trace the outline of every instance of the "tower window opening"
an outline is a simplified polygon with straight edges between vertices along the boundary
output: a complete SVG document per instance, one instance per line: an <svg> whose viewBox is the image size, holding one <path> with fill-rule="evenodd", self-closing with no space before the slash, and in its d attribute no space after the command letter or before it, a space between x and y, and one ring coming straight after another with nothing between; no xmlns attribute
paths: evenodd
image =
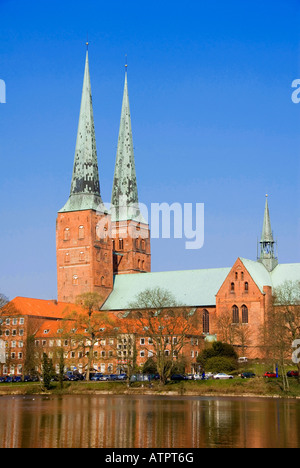
<svg viewBox="0 0 300 468"><path fill-rule="evenodd" d="M78 232L78 238L80 239L84 239L85 235L84 228L84 226L80 226Z"/></svg>

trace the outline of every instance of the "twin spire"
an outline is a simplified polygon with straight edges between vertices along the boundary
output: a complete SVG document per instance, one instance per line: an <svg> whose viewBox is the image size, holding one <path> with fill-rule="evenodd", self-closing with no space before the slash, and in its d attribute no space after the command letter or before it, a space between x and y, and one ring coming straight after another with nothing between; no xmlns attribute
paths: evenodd
<svg viewBox="0 0 300 468"><path fill-rule="evenodd" d="M88 42L87 44L86 58L79 120L75 153L73 172L70 195L66 204L59 212L81 211L90 209L101 212L107 212L102 200L100 192L99 174L94 122L88 54ZM116 161L112 195L112 221L129 220L143 221L139 210L137 186L130 111L128 94L127 71L127 64L125 65L125 81Z"/></svg>

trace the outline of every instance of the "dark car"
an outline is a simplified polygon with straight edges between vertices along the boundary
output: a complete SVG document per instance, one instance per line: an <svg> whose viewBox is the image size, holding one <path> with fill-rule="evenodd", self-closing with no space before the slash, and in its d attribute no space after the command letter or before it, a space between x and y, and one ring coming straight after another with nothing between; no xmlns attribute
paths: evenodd
<svg viewBox="0 0 300 468"><path fill-rule="evenodd" d="M171 376L171 380L174 381L179 381L188 380L188 377L182 374L175 374Z"/></svg>
<svg viewBox="0 0 300 468"><path fill-rule="evenodd" d="M118 379L118 375L116 374L111 374L108 376L108 380L113 381L117 381Z"/></svg>
<svg viewBox="0 0 300 468"><path fill-rule="evenodd" d="M0 377L0 383L4 383L5 381L5 377L1 376L3 377Z"/></svg>
<svg viewBox="0 0 300 468"><path fill-rule="evenodd" d="M6 376L4 382L7 383L12 383L13 381L13 377L9 376Z"/></svg>
<svg viewBox="0 0 300 468"><path fill-rule="evenodd" d="M22 382L22 377L20 376L16 376L14 377L13 378L13 382L17 382L16 383L18 382Z"/></svg>
<svg viewBox="0 0 300 468"><path fill-rule="evenodd" d="M69 381L78 381L79 379L77 375L75 374L69 374L68 377Z"/></svg>
<svg viewBox="0 0 300 468"><path fill-rule="evenodd" d="M85 380L85 375L78 373L73 374L76 376L78 381L82 381Z"/></svg>
<svg viewBox="0 0 300 468"><path fill-rule="evenodd" d="M298 371L291 371L287 372L287 377L298 377L299 375Z"/></svg>
<svg viewBox="0 0 300 468"><path fill-rule="evenodd" d="M39 382L39 377L36 375L25 375L24 380L24 382Z"/></svg>
<svg viewBox="0 0 300 468"><path fill-rule="evenodd" d="M241 374L241 378L246 379L254 378L257 376L253 373L249 372L245 372Z"/></svg>

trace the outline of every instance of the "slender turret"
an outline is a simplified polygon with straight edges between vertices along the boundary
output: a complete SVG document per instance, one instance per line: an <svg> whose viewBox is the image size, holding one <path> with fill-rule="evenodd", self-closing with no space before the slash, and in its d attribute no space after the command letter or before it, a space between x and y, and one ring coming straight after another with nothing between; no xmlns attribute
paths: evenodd
<svg viewBox="0 0 300 468"><path fill-rule="evenodd" d="M268 271L272 271L278 264L278 260L275 253L275 242L273 236L271 225L269 210L268 201L268 195L266 195L266 199L264 216L262 233L260 243L260 255L258 261L264 264L264 265Z"/></svg>

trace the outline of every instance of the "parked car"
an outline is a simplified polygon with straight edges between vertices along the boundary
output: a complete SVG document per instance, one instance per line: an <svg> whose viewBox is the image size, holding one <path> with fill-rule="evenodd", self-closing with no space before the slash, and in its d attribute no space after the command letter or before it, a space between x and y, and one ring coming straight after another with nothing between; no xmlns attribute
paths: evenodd
<svg viewBox="0 0 300 468"><path fill-rule="evenodd" d="M122 381L127 380L128 377L127 374L120 374L117 376L117 380L118 380Z"/></svg>
<svg viewBox="0 0 300 468"><path fill-rule="evenodd" d="M291 371L287 372L287 377L298 377L299 375L298 371Z"/></svg>
<svg viewBox="0 0 300 468"><path fill-rule="evenodd" d="M250 372L245 372L241 374L241 378L246 379L254 378L257 376L254 373Z"/></svg>
<svg viewBox="0 0 300 468"><path fill-rule="evenodd" d="M238 363L247 363L248 362L248 358L244 357L239 357L238 359Z"/></svg>
<svg viewBox="0 0 300 468"><path fill-rule="evenodd" d="M116 374L110 374L108 380L113 381L117 381L118 379L118 375Z"/></svg>
<svg viewBox="0 0 300 468"><path fill-rule="evenodd" d="M216 380L220 380L233 379L233 377L234 376L223 373L220 373L216 374L212 377Z"/></svg>
<svg viewBox="0 0 300 468"><path fill-rule="evenodd" d="M18 383L18 382L22 382L22 377L20 376L17 376L13 377L13 382Z"/></svg>
<svg viewBox="0 0 300 468"><path fill-rule="evenodd" d="M175 374L171 376L171 380L175 381L179 381L188 380L188 377L186 375L182 374Z"/></svg>
<svg viewBox="0 0 300 468"><path fill-rule="evenodd" d="M264 375L265 378L277 378L277 377L276 373L272 372L266 372Z"/></svg>
<svg viewBox="0 0 300 468"><path fill-rule="evenodd" d="M5 377L1 376L3 377L0 377L0 383L4 383L5 381Z"/></svg>
<svg viewBox="0 0 300 468"><path fill-rule="evenodd" d="M103 376L103 374L101 373L97 373L93 375L92 376L90 380L93 381L100 381Z"/></svg>
<svg viewBox="0 0 300 468"><path fill-rule="evenodd" d="M102 381L106 381L110 380L110 376L107 374L102 375L99 380Z"/></svg>
<svg viewBox="0 0 300 468"><path fill-rule="evenodd" d="M38 376L25 375L24 380L24 382L39 382L39 380Z"/></svg>
<svg viewBox="0 0 300 468"><path fill-rule="evenodd" d="M13 383L13 377L11 376L6 376L4 382L7 383Z"/></svg>

